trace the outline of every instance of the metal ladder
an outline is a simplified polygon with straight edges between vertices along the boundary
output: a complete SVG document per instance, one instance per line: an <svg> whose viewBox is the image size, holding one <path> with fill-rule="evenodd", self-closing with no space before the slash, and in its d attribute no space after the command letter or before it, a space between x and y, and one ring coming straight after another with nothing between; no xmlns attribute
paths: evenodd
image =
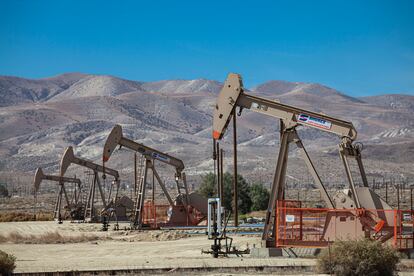
<svg viewBox="0 0 414 276"><path fill-rule="evenodd" d="M136 228L140 228L142 223L142 211L144 205L145 195L145 185L144 181L145 175L145 167L144 163L146 162L145 157L141 156L140 160L139 161L139 170L137 174L138 178L137 183L138 188L137 186L135 197L134 216L133 227Z"/></svg>
<svg viewBox="0 0 414 276"><path fill-rule="evenodd" d="M79 201L81 208L79 212L82 214L83 218L84 220L85 218L84 216L87 202L88 194L88 189L87 185L81 185ZM88 183L87 181L85 184Z"/></svg>
<svg viewBox="0 0 414 276"><path fill-rule="evenodd" d="M94 193L95 187L94 187L93 191L92 188L94 185L93 180L94 182L94 178L92 179L92 183L91 181L91 177L93 174L89 171L87 171L86 174L86 183L88 183L87 192L83 194L84 196L82 200L83 200L84 204L84 219L92 219L93 213L93 207L94 203L90 201L92 201L92 197L93 197L92 193Z"/></svg>
<svg viewBox="0 0 414 276"><path fill-rule="evenodd" d="M138 164L137 179L138 177L137 182L138 186L135 192L134 197L136 197L139 190L139 188L138 188L143 180L143 173L145 158L142 156L140 156Z"/></svg>

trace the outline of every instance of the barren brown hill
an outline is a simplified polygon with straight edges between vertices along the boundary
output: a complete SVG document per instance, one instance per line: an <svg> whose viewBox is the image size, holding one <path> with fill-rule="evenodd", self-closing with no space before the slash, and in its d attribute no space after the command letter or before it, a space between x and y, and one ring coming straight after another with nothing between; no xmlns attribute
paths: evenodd
<svg viewBox="0 0 414 276"><path fill-rule="evenodd" d="M39 166L44 167L46 172L57 172L60 157L65 147L72 145L79 155L101 163L102 147L108 133L115 124L122 124L126 133L131 138L172 154L184 160L189 178L212 170L211 149L211 121L215 98L221 87L219 82L203 79L148 82L126 80L110 76L101 76L73 73L46 79L30 80L13 77L0 77L0 153L2 157L0 161L0 172L32 172ZM365 144L364 158L368 173L379 170L385 173L400 175L414 175L413 152L414 125L412 121L413 96L403 95L388 95L360 98L353 98L333 89L319 84L279 81L271 81L252 89L251 93L307 109L352 121L358 130L358 139ZM278 120L244 110L238 121L238 130L240 172L253 180L270 182L276 159L278 140ZM318 157L317 164L320 168L322 176L342 178L342 171L336 155L338 137L303 127L299 132L312 156ZM132 153L126 150L116 152L108 165L122 170L127 180L132 170ZM296 157L296 151L292 149L292 166L289 173L293 178L302 175L301 162ZM224 139L222 145L226 152L226 169L231 169L231 137Z"/></svg>

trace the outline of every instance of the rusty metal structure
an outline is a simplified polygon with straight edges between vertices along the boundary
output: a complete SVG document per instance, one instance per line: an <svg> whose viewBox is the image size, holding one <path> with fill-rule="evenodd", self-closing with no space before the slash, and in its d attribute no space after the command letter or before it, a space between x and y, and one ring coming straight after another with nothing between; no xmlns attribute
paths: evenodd
<svg viewBox="0 0 414 276"><path fill-rule="evenodd" d="M91 161L78 157L74 155L73 147L69 146L65 151L62 157L60 165L60 175L63 177L71 164L75 164L89 169L93 171L93 180L89 188L88 194L85 200L84 211L84 218L86 222L93 222L98 220L100 213L105 213L108 205L107 203L112 200L116 202L118 195L120 180L118 171L108 168L104 168L103 166L96 164ZM99 173L102 173L102 178L105 179L106 178L106 174L111 175L114 179L112 182L107 199L105 196L103 188L100 180ZM98 188L99 193L102 204L102 209L98 212L95 207L96 189ZM112 191L115 186L115 194L112 199Z"/></svg>
<svg viewBox="0 0 414 276"><path fill-rule="evenodd" d="M300 220L300 216L287 216L286 212L281 209L284 203L285 178L288 161L288 152L290 145L295 144L299 151L328 209L323 226L323 234L317 242L311 246L322 246L327 243L347 237L357 238L368 237L386 242L399 233L403 233L400 218L396 218L391 207L368 187L368 183L362 161L361 154L362 148L355 141L358 133L352 123L322 114L280 103L280 102L250 95L244 89L241 76L230 72L216 101L213 118L213 138L216 142L223 138L230 120L237 114L240 116L243 110L248 110L276 118L280 125L280 145L271 193L266 215L266 220L262 237L263 243L267 248L281 248L281 221L291 221L295 223ZM308 127L335 134L340 137L339 154L345 169L349 185L349 189L338 191L331 199L297 132L298 127ZM362 180L362 188L356 185L349 163L351 158L357 162L359 176ZM290 244L289 246L304 246L308 244L298 241L296 245ZM293 207L301 209L300 205Z"/></svg>
<svg viewBox="0 0 414 276"><path fill-rule="evenodd" d="M138 181L135 177L138 186L134 188L135 194L135 198L134 217L132 221L133 227L137 229L150 228L156 228L162 225L167 226L196 225L206 217L206 205L207 200L194 193L189 193L184 172L184 165L183 161L170 155L131 140L123 136L121 125L115 125L106 140L103 152L103 167L108 160L117 146L128 148L141 155ZM175 168L175 173L174 178L178 194L175 200L171 197L164 182L161 178L155 166L155 160ZM152 189L153 193L152 200L146 202L146 190L150 169L168 201L168 206L156 205L154 194L155 189L154 180ZM166 220L160 220L163 216Z"/></svg>
<svg viewBox="0 0 414 276"><path fill-rule="evenodd" d="M37 194L39 190L41 182L44 180L56 182L59 186L59 190L57 196L54 209L54 220L60 223L62 222L62 217L61 213L62 209L62 201L64 197L66 204L63 208L69 210L71 218L75 220L83 220L83 214L79 211L82 209L81 192L81 183L80 179L76 178L72 178L53 175L44 174L42 169L38 168L36 171L33 184L34 188L35 206L37 203ZM70 199L65 187L65 183L74 183L75 187L73 192L72 199Z"/></svg>

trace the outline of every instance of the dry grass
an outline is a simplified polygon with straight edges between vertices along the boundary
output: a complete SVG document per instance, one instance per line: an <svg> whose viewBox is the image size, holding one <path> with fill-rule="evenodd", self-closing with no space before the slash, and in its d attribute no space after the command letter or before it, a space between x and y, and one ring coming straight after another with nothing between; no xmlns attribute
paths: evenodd
<svg viewBox="0 0 414 276"><path fill-rule="evenodd" d="M94 235L87 235L83 234L74 236L68 236L62 235L57 232L49 232L44 234L38 235L23 235L17 232L14 232L7 235L0 235L0 243L4 243L27 244L55 244L74 243L78 243L94 241L105 239L109 239L109 237L101 237Z"/></svg>
<svg viewBox="0 0 414 276"><path fill-rule="evenodd" d="M35 221L33 220L40 221L49 221L53 220L53 218L52 214L48 213L39 213L36 215L36 219L34 219L34 215L33 213L19 212L3 212L5 213L0 213L0 222L12 222L31 221Z"/></svg>

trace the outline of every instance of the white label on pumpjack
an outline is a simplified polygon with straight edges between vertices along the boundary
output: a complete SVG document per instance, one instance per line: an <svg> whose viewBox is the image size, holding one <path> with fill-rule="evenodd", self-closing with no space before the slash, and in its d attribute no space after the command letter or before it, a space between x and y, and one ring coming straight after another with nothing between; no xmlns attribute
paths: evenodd
<svg viewBox="0 0 414 276"><path fill-rule="evenodd" d="M286 215L285 219L287 223L288 222L294 222L295 220L295 216L293 215Z"/></svg>
<svg viewBox="0 0 414 276"><path fill-rule="evenodd" d="M331 123L331 122L319 118L313 117L309 115L301 113L297 117L297 121L301 123L306 124L320 128L326 129L330 129L332 124Z"/></svg>

